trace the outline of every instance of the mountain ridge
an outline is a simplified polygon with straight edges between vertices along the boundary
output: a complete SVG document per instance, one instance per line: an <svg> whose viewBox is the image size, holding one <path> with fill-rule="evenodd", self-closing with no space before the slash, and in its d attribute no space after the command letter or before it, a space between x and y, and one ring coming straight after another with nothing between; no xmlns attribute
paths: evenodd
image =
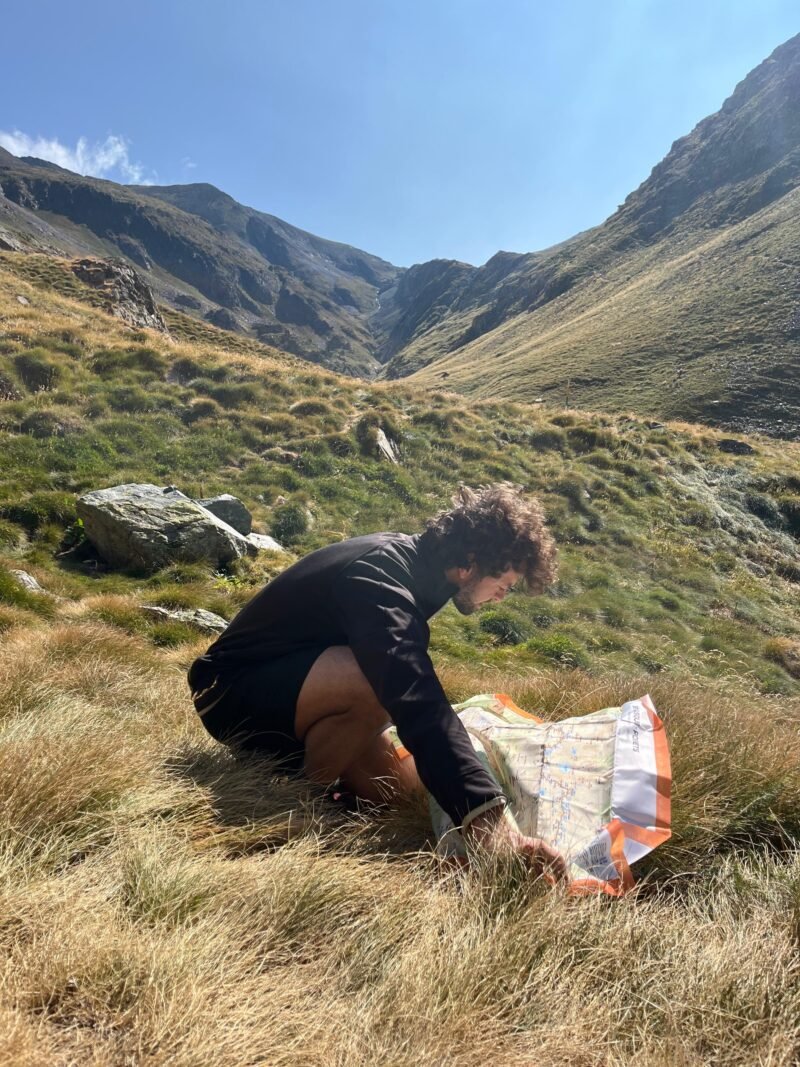
<svg viewBox="0 0 800 1067"><path fill-rule="evenodd" d="M23 161L0 149L0 237L6 248L15 246L70 255L85 254L125 258L142 273L160 301L226 328L237 330L337 370L371 376L377 368L368 320L376 305L376 294L393 283L401 271L385 261L347 245L319 238L278 219L238 204L228 195L208 184L175 187L123 186L101 179L85 178L58 167Z"/></svg>
<svg viewBox="0 0 800 1067"><path fill-rule="evenodd" d="M794 195L800 180L800 35L783 44L739 83L720 109L675 143L646 179L606 221L550 248L530 253L498 252L480 267L440 258L403 269L350 246L326 240L244 205L207 183L178 186L120 186L0 152L0 240L6 248L37 246L67 250L121 255L143 272L160 300L221 327L237 331L347 374L393 379L409 377L480 396L564 402L608 411L641 406L655 414L800 437L800 384L797 376L800 268L792 251L800 236Z"/></svg>

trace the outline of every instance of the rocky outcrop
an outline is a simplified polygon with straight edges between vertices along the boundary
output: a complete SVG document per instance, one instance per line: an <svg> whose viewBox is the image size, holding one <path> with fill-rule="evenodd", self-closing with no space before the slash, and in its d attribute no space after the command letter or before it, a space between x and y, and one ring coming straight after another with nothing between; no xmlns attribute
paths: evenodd
<svg viewBox="0 0 800 1067"><path fill-rule="evenodd" d="M244 536L200 504L173 487L160 487L150 484L127 484L87 493L77 499L77 513L83 523L86 536L104 560L114 566L139 569L150 572L179 561L190 562L206 561L219 565L256 553L262 546Z"/></svg>
<svg viewBox="0 0 800 1067"><path fill-rule="evenodd" d="M134 327L145 327L166 333L167 329L151 290L132 267L123 262L113 262L84 258L72 262L69 267L78 279L92 288L102 292L107 311Z"/></svg>

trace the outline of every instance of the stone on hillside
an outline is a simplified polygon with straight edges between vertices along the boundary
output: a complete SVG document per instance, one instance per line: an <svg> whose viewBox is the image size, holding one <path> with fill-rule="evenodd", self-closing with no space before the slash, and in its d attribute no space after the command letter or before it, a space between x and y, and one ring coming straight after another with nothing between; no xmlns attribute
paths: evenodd
<svg viewBox="0 0 800 1067"><path fill-rule="evenodd" d="M13 237L6 230L0 230L0 251L5 251L18 252L27 251L25 245Z"/></svg>
<svg viewBox="0 0 800 1067"><path fill-rule="evenodd" d="M143 605L142 610L147 613L160 618L183 623L193 626L204 633L215 634L222 633L228 626L228 621L216 614L205 609L167 609L159 606Z"/></svg>
<svg viewBox="0 0 800 1067"><path fill-rule="evenodd" d="M252 515L242 502L232 494L222 494L213 498L201 499L196 502L211 512L245 536L250 535L252 528Z"/></svg>
<svg viewBox="0 0 800 1067"><path fill-rule="evenodd" d="M30 302L27 298L21 295L16 295L16 299L18 303L24 306L29 306Z"/></svg>
<svg viewBox="0 0 800 1067"><path fill-rule="evenodd" d="M38 582L33 576L23 570L14 570L13 568L10 572L17 582L29 592L44 595L50 595Z"/></svg>
<svg viewBox="0 0 800 1067"><path fill-rule="evenodd" d="M208 561L215 564L223 564L256 552L255 547L237 531L202 506L171 487L166 489L150 484L127 484L90 492L78 498L76 511L83 522L86 536L104 560L115 566L141 568L149 572L178 561L189 562Z"/></svg>
<svg viewBox="0 0 800 1067"><path fill-rule="evenodd" d="M284 552L286 551L281 544L269 535L254 533L250 533L247 538L248 542L258 551L271 551Z"/></svg>
<svg viewBox="0 0 800 1067"><path fill-rule="evenodd" d="M382 428L378 428L377 433L376 446L379 457L383 458L394 464L399 464L400 460L399 450L397 444L390 438L386 434Z"/></svg>
<svg viewBox="0 0 800 1067"><path fill-rule="evenodd" d="M756 449L747 443L736 439L721 439L718 443L719 450L730 454L743 455L755 454Z"/></svg>
<svg viewBox="0 0 800 1067"><path fill-rule="evenodd" d="M105 298L106 307L109 312L131 326L151 328L166 333L167 329L152 292L133 267L121 261L112 262L85 258L71 262L71 269L78 279L87 285L100 291Z"/></svg>
<svg viewBox="0 0 800 1067"><path fill-rule="evenodd" d="M300 453L277 446L273 446L265 450L262 454L263 458L271 461L285 463L293 463L300 459Z"/></svg>

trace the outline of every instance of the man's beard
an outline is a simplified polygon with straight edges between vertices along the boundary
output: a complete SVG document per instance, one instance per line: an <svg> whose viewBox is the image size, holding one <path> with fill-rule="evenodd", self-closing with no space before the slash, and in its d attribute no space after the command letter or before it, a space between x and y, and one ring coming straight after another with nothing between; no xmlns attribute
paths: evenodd
<svg viewBox="0 0 800 1067"><path fill-rule="evenodd" d="M470 615L476 611L478 606L474 599L474 591L478 583L478 579L471 579L468 583L459 590L452 598L452 602L459 612L463 615Z"/></svg>

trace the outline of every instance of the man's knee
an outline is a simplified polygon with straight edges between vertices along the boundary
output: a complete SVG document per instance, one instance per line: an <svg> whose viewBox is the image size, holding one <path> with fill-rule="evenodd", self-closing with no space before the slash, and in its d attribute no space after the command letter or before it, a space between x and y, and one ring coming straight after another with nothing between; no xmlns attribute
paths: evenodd
<svg viewBox="0 0 800 1067"><path fill-rule="evenodd" d="M368 731L373 729L376 733L389 722L389 717L381 706L375 693L358 664L350 648L345 646L333 646L321 653L311 668L300 690L296 707L295 727L297 736L302 740L307 732L321 719L333 716Z"/></svg>

